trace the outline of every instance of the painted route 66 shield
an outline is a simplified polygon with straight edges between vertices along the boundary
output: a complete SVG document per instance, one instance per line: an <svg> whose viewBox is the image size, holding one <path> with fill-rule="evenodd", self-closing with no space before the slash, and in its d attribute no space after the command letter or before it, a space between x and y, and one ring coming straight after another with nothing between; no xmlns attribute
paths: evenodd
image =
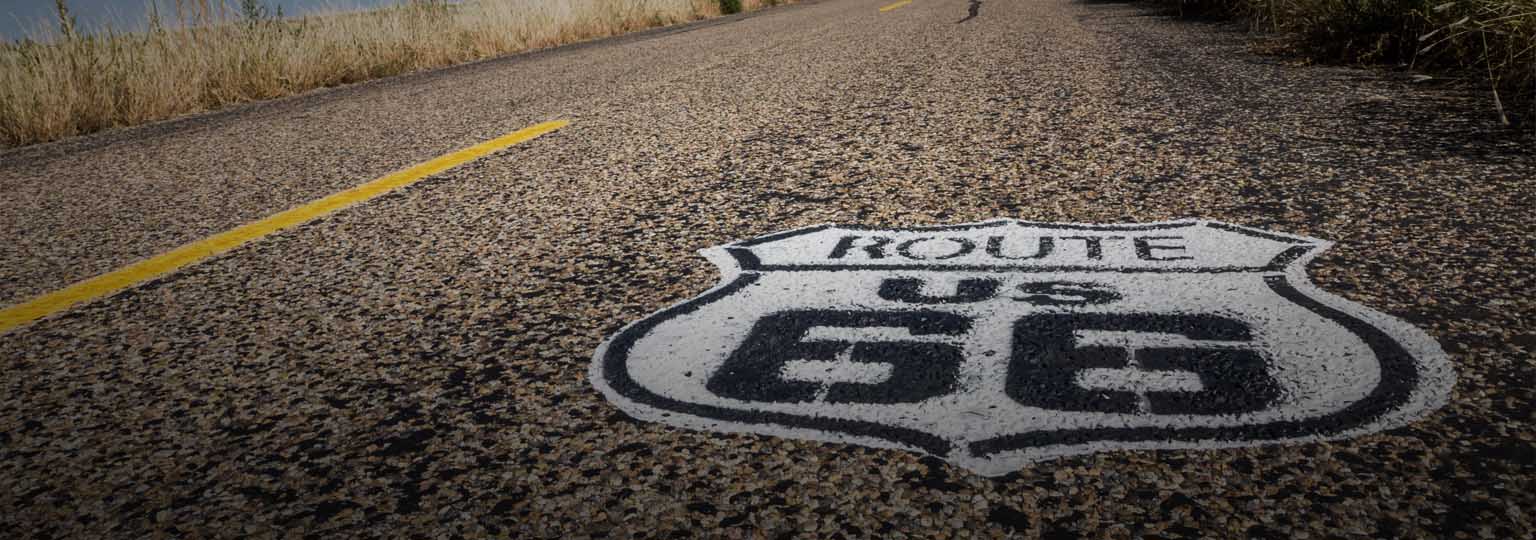
<svg viewBox="0 0 1536 540"><path fill-rule="evenodd" d="M1343 438L1401 425L1443 404L1455 379L1444 354L1430 337L1406 323L1313 288L1304 272L1305 262L1329 246L1327 241L1206 221L1106 225L994 222L897 230L823 225L756 238L702 251L723 270L724 281L711 291L627 326L598 349L589 377L614 404L636 418L688 428L851 443L928 453L986 475L1003 474L1044 458L1118 449L1213 448Z"/></svg>

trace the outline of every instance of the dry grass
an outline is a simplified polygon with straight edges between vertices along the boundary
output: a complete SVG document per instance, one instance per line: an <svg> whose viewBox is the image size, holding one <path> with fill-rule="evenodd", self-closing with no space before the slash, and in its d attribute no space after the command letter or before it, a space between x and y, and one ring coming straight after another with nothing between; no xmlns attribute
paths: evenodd
<svg viewBox="0 0 1536 540"><path fill-rule="evenodd" d="M1158 0L1185 13L1230 15L1245 18L1258 30L1294 35L1300 48L1314 57L1350 62L1409 63L1417 69L1482 80L1490 90L1492 107L1506 124L1521 119L1528 128L1536 125L1536 0Z"/></svg>
<svg viewBox="0 0 1536 540"><path fill-rule="evenodd" d="M239 3L222 7L189 0L166 18L177 24L162 24L153 13L146 32L78 35L64 16L58 34L49 39L0 45L0 144L12 146L36 143L300 92L709 17L722 13L720 0L478 0L456 4L417 1L379 10L284 19L241 11ZM748 0L747 9L774 2Z"/></svg>
<svg viewBox="0 0 1536 540"><path fill-rule="evenodd" d="M1528 128L1536 128L1536 0L1462 0L1454 2L1439 2L1424 8L1423 15L1434 29L1417 37L1420 47L1416 52L1416 60L1432 63L1449 61L1469 71L1481 71L1486 77L1499 118L1509 125L1511 113L1523 115L1523 124Z"/></svg>

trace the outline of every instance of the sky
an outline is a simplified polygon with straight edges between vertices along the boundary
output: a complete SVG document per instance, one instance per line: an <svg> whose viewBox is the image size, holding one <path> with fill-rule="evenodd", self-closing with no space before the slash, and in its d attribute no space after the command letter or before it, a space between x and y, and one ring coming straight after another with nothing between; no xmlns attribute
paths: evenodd
<svg viewBox="0 0 1536 540"><path fill-rule="evenodd" d="M149 0L66 0L68 6L82 28L95 30L110 22L114 29L140 30L146 25ZM55 0L0 0L0 38L17 39L32 34L39 25L56 28ZM280 4L285 14L296 14L323 9L350 8L393 3L397 0L262 0L273 11ZM171 19L165 15L174 12L174 0L160 0L162 18ZM231 12L238 13L239 0L228 0ZM184 0L190 4L194 0Z"/></svg>

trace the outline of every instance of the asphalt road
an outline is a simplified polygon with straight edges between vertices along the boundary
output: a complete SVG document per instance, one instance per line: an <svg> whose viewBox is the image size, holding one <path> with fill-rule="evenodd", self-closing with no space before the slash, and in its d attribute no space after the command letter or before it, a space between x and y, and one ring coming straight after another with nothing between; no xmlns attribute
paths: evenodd
<svg viewBox="0 0 1536 540"><path fill-rule="evenodd" d="M386 196L0 337L0 529L20 538L275 537L978 537L1531 538L1536 504L1536 241L1536 160L1529 143L1489 130L1481 103L1451 90L1416 88L1388 73L1309 66L1249 53L1246 37L1219 26L1173 21L1128 4L1047 0L920 0L882 13L880 0L811 3L290 98L216 114L0 153L0 304L13 303L537 122L566 118L570 126ZM961 223L997 217L1046 222L1143 222L1194 216L1337 241L1309 270L1320 288L1408 321L1440 341L1458 374L1451 403L1410 426L1339 442L1212 450L1117 451L1048 460L996 479L909 452L751 435L721 435L630 420L586 381L593 350L619 327L713 287L718 274L696 249L826 221L884 226Z"/></svg>

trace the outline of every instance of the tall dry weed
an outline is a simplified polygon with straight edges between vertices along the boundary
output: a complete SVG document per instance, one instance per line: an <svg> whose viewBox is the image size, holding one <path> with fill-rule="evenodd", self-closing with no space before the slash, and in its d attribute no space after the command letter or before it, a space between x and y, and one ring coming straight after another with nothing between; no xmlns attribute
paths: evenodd
<svg viewBox="0 0 1536 540"><path fill-rule="evenodd" d="M1404 63L1422 69L1457 77L1482 79L1490 90L1492 107L1506 124L1518 113L1528 126L1536 124L1536 0L1158 0L1187 14L1235 16L1247 19L1256 30L1294 35L1299 49L1314 57L1345 62Z"/></svg>
<svg viewBox="0 0 1536 540"><path fill-rule="evenodd" d="M286 19L251 14L253 8L199 0L176 1L174 13L164 14L176 24L163 24L160 13L152 11L147 32L120 33L109 29L87 35L74 31L63 0L59 0L61 28L50 38L0 44L0 144L11 146L35 143L311 90L697 19L720 14L717 0L479 0L461 3L419 0L377 10Z"/></svg>
<svg viewBox="0 0 1536 540"><path fill-rule="evenodd" d="M1536 124L1536 0L1458 0L1438 2L1425 6L1421 13L1432 29L1417 36L1420 47L1416 52L1416 60L1433 64L1450 62L1467 71L1480 71L1485 74L1496 110L1504 124L1511 124L1511 102L1518 108L1513 113L1522 114L1527 125Z"/></svg>

